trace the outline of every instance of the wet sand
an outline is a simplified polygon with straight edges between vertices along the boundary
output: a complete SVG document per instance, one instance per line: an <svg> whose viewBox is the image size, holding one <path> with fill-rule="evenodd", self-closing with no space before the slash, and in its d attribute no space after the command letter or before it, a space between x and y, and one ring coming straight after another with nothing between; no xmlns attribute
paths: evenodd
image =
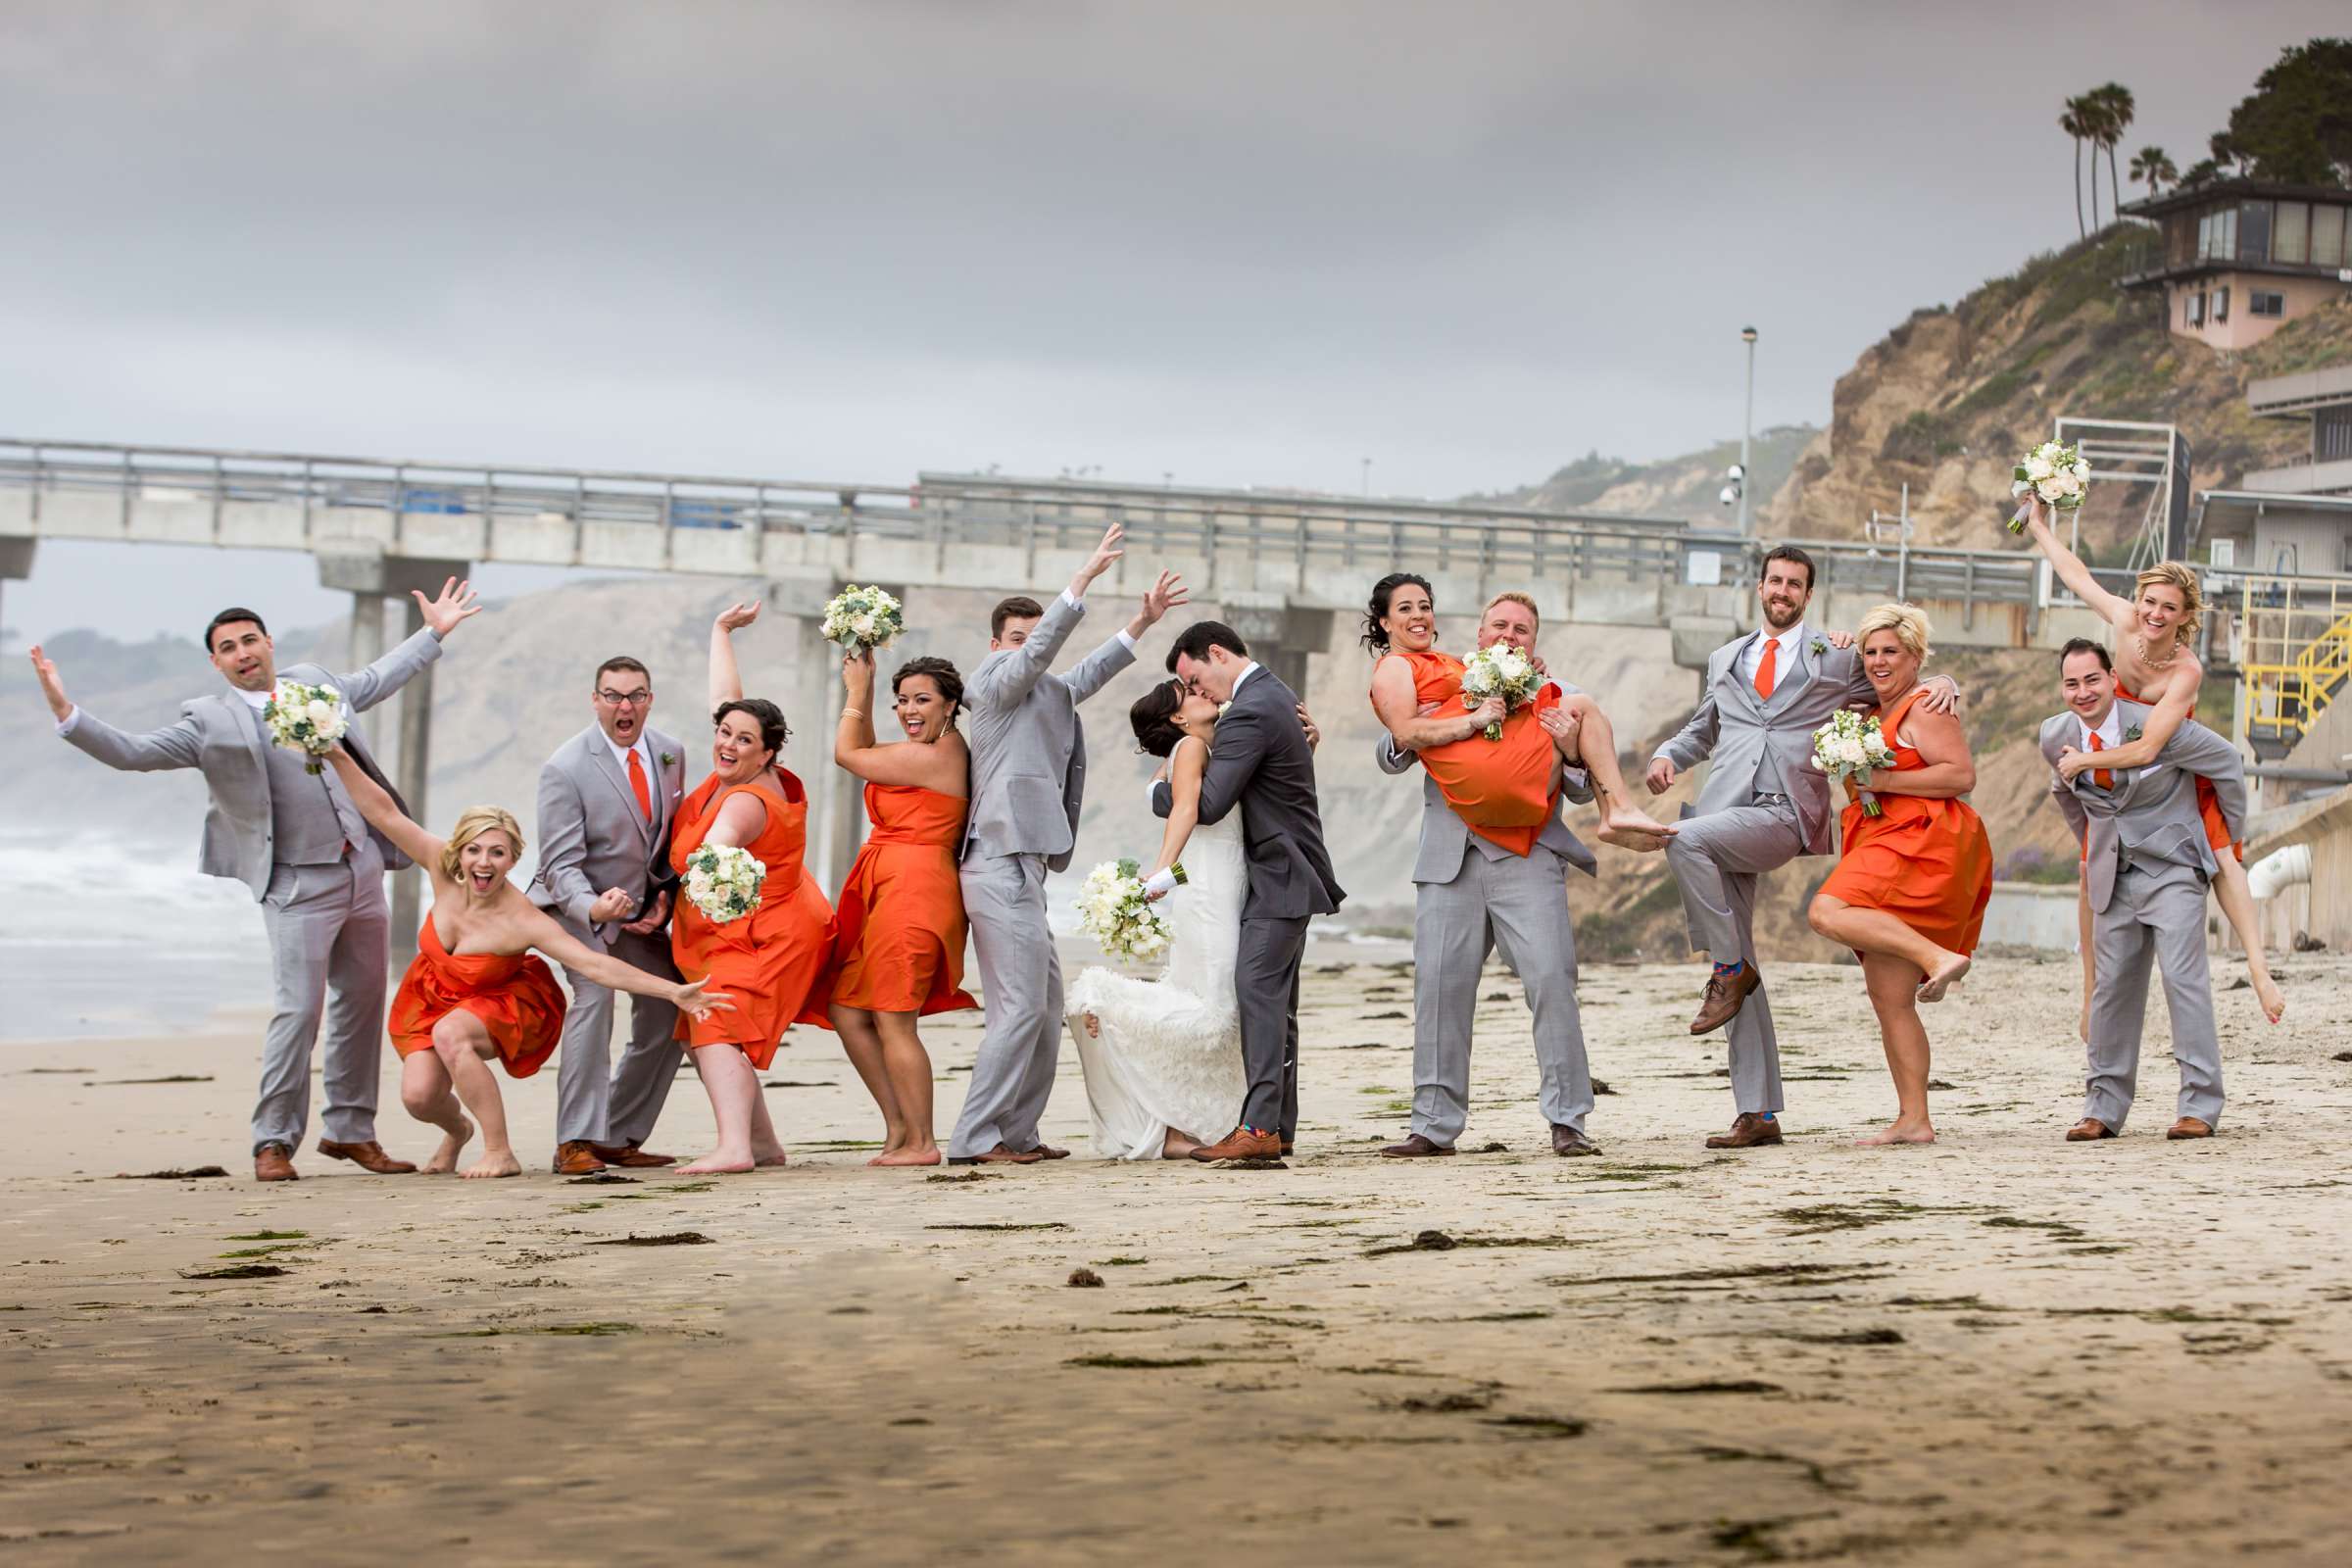
<svg viewBox="0 0 2352 1568"><path fill-rule="evenodd" d="M2157 1001L2136 1117L2120 1142L2063 1145L2081 1094L2071 962L1988 958L1936 1014L1937 1147L1885 1152L1850 1147L1892 1103L1856 971L1788 963L1769 972L1788 1053L1789 1146L1730 1156L1698 1146L1731 1118L1719 1041L1687 1037L1698 967L1591 967L1582 991L1601 1098L1593 1160L1549 1155L1513 983L1489 977L1472 1125L1452 1160L1381 1161L1410 1093L1409 973L1370 963L1309 975L1301 1152L1284 1170L1105 1165L1086 1158L1084 1092L1068 1050L1046 1132L1081 1157L1018 1170L880 1172L861 1164L877 1124L830 1036L798 1031L765 1078L794 1168L743 1178L568 1182L548 1175L555 1076L505 1086L529 1177L495 1183L368 1176L305 1151L297 1185L254 1185L243 1138L256 1054L250 1020L169 1041L0 1046L8 1117L0 1238L0 1563L744 1560L892 1564L940 1555L1054 1565L1224 1552L1289 1565L1458 1560L1626 1563L2337 1561L2352 1427L2352 962L2300 955L2283 964L2290 1022L2267 1029L2243 990L2220 994L2230 1105L2219 1140L2167 1144L2175 1082ZM970 1014L930 1030L948 1118L978 1035ZM679 1081L657 1146L699 1153L710 1127L698 1084ZM416 1158L433 1141L398 1109L388 1050L382 1137ZM116 1180L113 1174L211 1163L228 1178Z"/></svg>

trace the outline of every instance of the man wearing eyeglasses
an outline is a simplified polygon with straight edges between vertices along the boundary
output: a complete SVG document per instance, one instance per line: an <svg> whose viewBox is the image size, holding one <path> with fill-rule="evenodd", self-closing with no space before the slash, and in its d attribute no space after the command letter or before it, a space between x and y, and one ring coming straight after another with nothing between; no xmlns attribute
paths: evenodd
<svg viewBox="0 0 2352 1568"><path fill-rule="evenodd" d="M684 778L681 742L647 726L653 697L649 672L638 660L619 655L598 666L590 695L594 722L559 748L541 768L536 824L542 850L529 896L578 939L651 973L676 978L666 933L674 877L668 868L668 844ZM571 992L559 1059L557 1175L587 1175L616 1164L633 1167L668 1165L673 1157L643 1151L675 1075L681 1049L674 1038L675 1008L643 997L631 999L631 1034L617 1069L611 1068L612 991L567 969Z"/></svg>

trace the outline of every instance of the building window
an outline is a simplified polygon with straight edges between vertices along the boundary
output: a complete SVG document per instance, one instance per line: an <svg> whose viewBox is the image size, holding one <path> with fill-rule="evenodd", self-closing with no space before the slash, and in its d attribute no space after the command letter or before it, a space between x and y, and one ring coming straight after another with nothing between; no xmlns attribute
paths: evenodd
<svg viewBox="0 0 2352 1568"><path fill-rule="evenodd" d="M2273 204L2267 201L2245 201L2237 209L2236 256L2240 261L2262 265L2270 260Z"/></svg>
<svg viewBox="0 0 2352 1568"><path fill-rule="evenodd" d="M2313 455L2315 462L2329 462L2352 459L2352 405L2319 410L2315 415L2314 426ZM2352 531L2347 531L2347 539L2352 541Z"/></svg>
<svg viewBox="0 0 2352 1568"><path fill-rule="evenodd" d="M2248 311L2254 317L2283 318L2283 294L2277 291L2249 290Z"/></svg>
<svg viewBox="0 0 2352 1568"><path fill-rule="evenodd" d="M2205 318L2206 296L2202 290L2184 296L2184 323L2187 327L2194 328L2202 325Z"/></svg>
<svg viewBox="0 0 2352 1568"><path fill-rule="evenodd" d="M2279 264L2301 266L2307 262L2308 225L2311 209L2308 203L2282 202L2277 204L2273 237L2273 261Z"/></svg>
<svg viewBox="0 0 2352 1568"><path fill-rule="evenodd" d="M2229 316L2230 289L2225 286L2214 291L2213 297L2212 319L2217 322L2228 321Z"/></svg>
<svg viewBox="0 0 2352 1568"><path fill-rule="evenodd" d="M2345 261L2345 222L2348 209L2330 205L2314 206L2309 244L2309 263L2316 268L2334 270L2343 266Z"/></svg>

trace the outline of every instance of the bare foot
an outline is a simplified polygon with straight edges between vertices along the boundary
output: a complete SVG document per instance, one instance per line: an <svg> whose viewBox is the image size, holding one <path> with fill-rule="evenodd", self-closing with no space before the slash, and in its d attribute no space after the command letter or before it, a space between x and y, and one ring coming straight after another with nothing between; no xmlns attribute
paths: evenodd
<svg viewBox="0 0 2352 1568"><path fill-rule="evenodd" d="M2280 1021L2285 1004L2282 992L2265 967L2253 974L2253 983L2258 1001L2269 1022L2276 1024Z"/></svg>
<svg viewBox="0 0 2352 1568"><path fill-rule="evenodd" d="M481 1160L463 1171L463 1179L471 1180L521 1176L521 1168L515 1155L509 1150L500 1152L486 1152Z"/></svg>
<svg viewBox="0 0 2352 1568"><path fill-rule="evenodd" d="M1661 839L1674 837L1678 831L1675 827L1659 822L1630 804L1613 804L1603 812L1603 824L1607 832L1650 835Z"/></svg>
<svg viewBox="0 0 2352 1568"><path fill-rule="evenodd" d="M899 1162L890 1158L911 1146L912 1141L908 1135L895 1130L887 1130L880 1152L865 1161L870 1167ZM763 1164L770 1162L762 1157L755 1161ZM782 1163L781 1151L774 1163Z"/></svg>
<svg viewBox="0 0 2352 1568"><path fill-rule="evenodd" d="M1199 1143L1171 1129L1164 1135L1161 1158L1180 1159L1188 1158L1193 1151L1202 1146Z"/></svg>
<svg viewBox="0 0 2352 1568"><path fill-rule="evenodd" d="M716 1152L693 1162L673 1167L679 1175L719 1174L748 1172L755 1168L755 1162L749 1155L731 1156Z"/></svg>
<svg viewBox="0 0 2352 1568"><path fill-rule="evenodd" d="M1597 836L1604 843L1639 853L1658 853L1664 850L1670 835L1637 828L1605 827Z"/></svg>
<svg viewBox="0 0 2352 1568"><path fill-rule="evenodd" d="M473 1136L475 1129L470 1121L461 1116L459 1120L460 1131L446 1132L440 1145L431 1157L419 1166L419 1174L448 1174L455 1170L459 1154Z"/></svg>
<svg viewBox="0 0 2352 1568"><path fill-rule="evenodd" d="M1959 982L1972 966L1971 956L1946 952L1918 988L1917 1000L1922 1003L1941 1002L1948 987Z"/></svg>
<svg viewBox="0 0 2352 1568"><path fill-rule="evenodd" d="M887 1152L868 1163L885 1166L925 1166L939 1164L944 1156L934 1141Z"/></svg>
<svg viewBox="0 0 2352 1568"><path fill-rule="evenodd" d="M787 1164L787 1154L781 1143L771 1141L766 1143L755 1142L752 1149L753 1164L760 1168L778 1167ZM886 1144L885 1152L890 1152L890 1146Z"/></svg>
<svg viewBox="0 0 2352 1568"><path fill-rule="evenodd" d="M1907 1123L1899 1121L1877 1133L1857 1140L1858 1147L1877 1147L1933 1144L1936 1138L1932 1125L1925 1122Z"/></svg>

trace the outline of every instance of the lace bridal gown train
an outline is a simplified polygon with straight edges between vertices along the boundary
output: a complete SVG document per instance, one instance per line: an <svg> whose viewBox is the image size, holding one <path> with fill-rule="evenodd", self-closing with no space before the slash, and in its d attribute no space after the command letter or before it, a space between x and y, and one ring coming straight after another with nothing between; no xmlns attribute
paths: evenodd
<svg viewBox="0 0 2352 1568"><path fill-rule="evenodd" d="M1246 1092L1239 1034L1235 971L1247 871L1238 808L1217 824L1195 827L1180 857L1189 880L1162 902L1173 926L1167 965L1158 981L1144 982L1097 966L1086 969L1065 991L1065 1012L1080 1055L1093 1123L1093 1147L1102 1158L1158 1159L1170 1130L1198 1142L1211 1142L1229 1129L1240 1114ZM1091 1036L1085 1024L1087 1013L1096 1017L1099 1033Z"/></svg>

